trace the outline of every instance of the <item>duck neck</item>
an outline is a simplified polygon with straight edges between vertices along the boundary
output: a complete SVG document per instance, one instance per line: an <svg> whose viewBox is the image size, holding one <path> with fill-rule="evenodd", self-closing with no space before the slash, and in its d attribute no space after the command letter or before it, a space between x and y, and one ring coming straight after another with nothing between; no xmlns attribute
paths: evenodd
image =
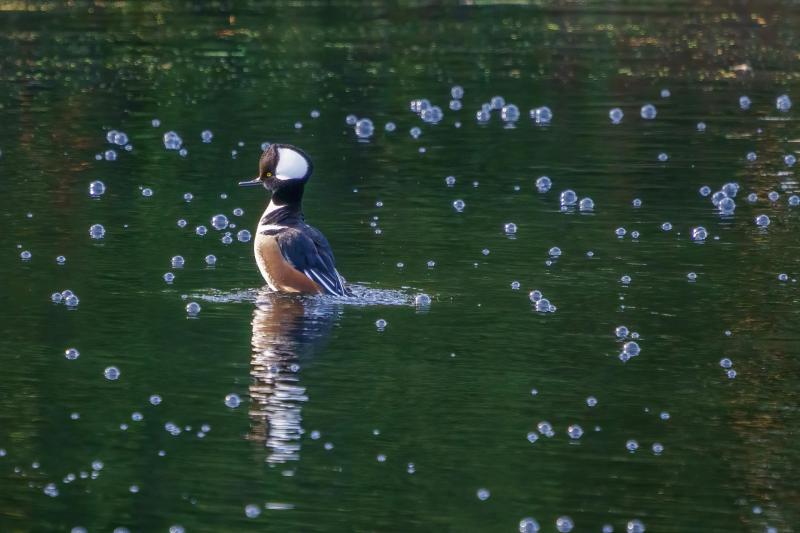
<svg viewBox="0 0 800 533"><path fill-rule="evenodd" d="M300 200L293 202L281 204L274 197L268 205L261 218L260 225L277 224L285 224L291 222L303 221L304 217L302 209L302 204Z"/></svg>

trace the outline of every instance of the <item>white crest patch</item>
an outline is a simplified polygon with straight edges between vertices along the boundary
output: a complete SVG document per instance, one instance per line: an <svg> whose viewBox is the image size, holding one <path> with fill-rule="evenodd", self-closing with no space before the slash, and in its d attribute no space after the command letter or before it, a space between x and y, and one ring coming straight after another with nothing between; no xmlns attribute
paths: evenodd
<svg viewBox="0 0 800 533"><path fill-rule="evenodd" d="M300 179L305 177L309 167L308 163L305 158L296 151L286 148L279 148L278 153L279 157L277 166L275 170L276 178L283 180Z"/></svg>

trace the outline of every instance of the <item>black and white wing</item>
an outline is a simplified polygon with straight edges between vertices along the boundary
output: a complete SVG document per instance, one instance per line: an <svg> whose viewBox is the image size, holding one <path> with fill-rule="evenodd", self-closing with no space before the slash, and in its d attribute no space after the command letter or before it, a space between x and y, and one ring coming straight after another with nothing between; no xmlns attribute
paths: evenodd
<svg viewBox="0 0 800 533"><path fill-rule="evenodd" d="M282 256L295 268L324 289L326 293L339 296L351 296L350 292L345 286L344 280L335 267L335 263L332 251L325 237L317 230L307 225L303 231L296 229L282 231L275 236Z"/></svg>

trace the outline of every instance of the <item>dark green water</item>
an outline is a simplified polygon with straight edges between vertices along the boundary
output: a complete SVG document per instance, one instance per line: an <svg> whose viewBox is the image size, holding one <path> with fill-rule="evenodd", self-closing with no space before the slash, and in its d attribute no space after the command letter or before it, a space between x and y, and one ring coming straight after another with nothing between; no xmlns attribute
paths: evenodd
<svg viewBox="0 0 800 533"><path fill-rule="evenodd" d="M777 112L774 99L784 93L799 100L800 13L794 2L542 3L532 6L261 6L255 2L187 3L30 4L0 1L0 216L0 269L0 531L113 531L166 531L179 524L189 531L516 531L522 517L534 517L550 533L561 515L572 517L576 531L624 530L636 518L651 532L797 531L800 518L799 304L800 210L787 203L800 187L784 156L796 151L797 111ZM296 143L314 157L315 173L305 195L306 219L328 235L341 273L368 295L354 303L266 295L248 243L235 241L240 228L254 230L267 198L260 190L235 188L236 181L253 176L263 141ZM477 124L474 112L495 94L518 105L523 115L515 128L504 128L495 110L488 125ZM740 184L735 214L723 217L697 189L728 182ZM623 324L640 335L641 354L623 364L614 329ZM425 124L408 109L413 98L428 98L445 111L439 125ZM559 211L559 193L567 188L595 201L594 212ZM345 115L372 118L377 130L369 142L358 142ZM229 246L209 222L218 212L237 223ZM161 136L172 129L182 136L187 156L165 150ZM527 111L544 104L555 113L550 127L535 126ZM527 294L541 289L558 310L537 314ZM124 130L134 147L130 153L105 141L108 129ZM76 310L50 301L50 294L69 288L80 297ZM555 436L530 443L526 437L543 420L553 425ZM448 110L451 85L464 86L463 111ZM108 189L100 199L89 198L88 183L100 179ZM659 108L656 120L640 119L639 108L648 101ZM429 309L418 309L410 302L423 291L434 299ZM710 233L705 243L691 242L691 229L701 225ZM533 181L550 175L553 190L539 195ZM187 319L186 302L201 303L199 318ZM607 112L621 106L623 123L611 126ZM736 379L728 379L720 359L732 358ZM90 239L89 226L103 224L105 238ZM95 160L107 149L117 150L117 161ZM233 392L243 401L233 410L223 400ZM566 434L573 423L585 431L576 441ZM771 217L768 229L754 225L759 213ZM121 371L118 381L104 379L110 365ZM514 239L503 234L508 221L519 227ZM175 254L186 258L183 269L170 268ZM255 519L244 515L248 504L262 509ZM552 245L564 253L547 266ZM753 101L749 111L738 107L743 94ZM75 347L81 357L68 361L64 350ZM200 142L204 129L214 131L212 143ZM169 422L183 429L174 437L164 428ZM456 198L467 203L461 214L451 207ZM203 238L193 232L201 224L211 228ZM219 259L212 269L203 260L208 253Z"/></svg>

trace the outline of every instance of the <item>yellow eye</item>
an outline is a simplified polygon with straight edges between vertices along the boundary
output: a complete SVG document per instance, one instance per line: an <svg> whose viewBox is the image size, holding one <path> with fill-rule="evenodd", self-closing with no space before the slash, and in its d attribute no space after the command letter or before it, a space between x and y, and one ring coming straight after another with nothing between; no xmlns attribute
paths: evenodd
<svg viewBox="0 0 800 533"><path fill-rule="evenodd" d="M267 177L271 177L272 175L272 173L271 172L267 172L266 175Z"/></svg>

